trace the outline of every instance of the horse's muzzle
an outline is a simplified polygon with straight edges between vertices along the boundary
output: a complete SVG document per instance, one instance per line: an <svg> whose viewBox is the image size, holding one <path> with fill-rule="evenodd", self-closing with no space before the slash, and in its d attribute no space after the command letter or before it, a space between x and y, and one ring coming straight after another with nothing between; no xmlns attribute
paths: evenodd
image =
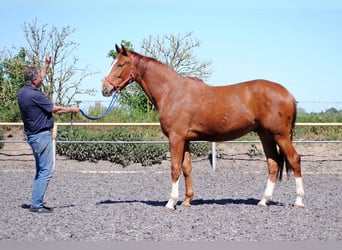
<svg viewBox="0 0 342 250"><path fill-rule="evenodd" d="M106 87L103 87L102 91L102 95L106 97L110 97L113 93L115 89L114 88L110 88L110 89Z"/></svg>

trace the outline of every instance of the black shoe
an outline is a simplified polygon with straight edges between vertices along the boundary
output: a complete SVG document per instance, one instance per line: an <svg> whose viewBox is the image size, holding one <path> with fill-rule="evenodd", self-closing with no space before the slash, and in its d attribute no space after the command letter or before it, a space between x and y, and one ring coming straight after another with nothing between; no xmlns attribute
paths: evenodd
<svg viewBox="0 0 342 250"><path fill-rule="evenodd" d="M31 206L29 210L30 212L37 213L53 213L53 208L47 207L48 206L39 207L35 207Z"/></svg>

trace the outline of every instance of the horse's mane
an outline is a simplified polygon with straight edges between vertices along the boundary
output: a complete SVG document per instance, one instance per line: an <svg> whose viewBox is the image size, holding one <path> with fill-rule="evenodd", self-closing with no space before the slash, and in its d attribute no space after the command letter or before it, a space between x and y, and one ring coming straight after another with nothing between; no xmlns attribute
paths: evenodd
<svg viewBox="0 0 342 250"><path fill-rule="evenodd" d="M189 76L187 78L195 81L204 83L204 82L201 78Z"/></svg>
<svg viewBox="0 0 342 250"><path fill-rule="evenodd" d="M159 61L154 58L142 55L136 52L130 50L129 52L134 58L134 64L138 65L139 64L140 66L142 71L141 72L142 76L144 75L147 68L147 66L151 61L153 64L157 64L159 66L173 70L173 69L169 67L165 64Z"/></svg>
<svg viewBox="0 0 342 250"><path fill-rule="evenodd" d="M130 50L129 52L139 59L140 60L142 59L147 62L152 61L156 63L167 67L168 66L163 63L152 57L145 56L138 53L134 51Z"/></svg>
<svg viewBox="0 0 342 250"><path fill-rule="evenodd" d="M180 74L177 72L169 66L152 57L145 56L138 53L134 51L130 50L129 52L134 55L134 56L138 58L137 60L140 61L140 60L144 61L144 65L151 61L162 66L169 68L178 74ZM183 76L188 79L193 80L196 82L206 83L203 80L197 77L187 76Z"/></svg>

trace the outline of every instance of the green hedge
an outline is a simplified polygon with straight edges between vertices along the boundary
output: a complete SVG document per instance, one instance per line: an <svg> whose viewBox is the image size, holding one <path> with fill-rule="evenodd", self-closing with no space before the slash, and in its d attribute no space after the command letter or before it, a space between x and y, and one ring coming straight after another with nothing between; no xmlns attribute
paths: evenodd
<svg viewBox="0 0 342 250"><path fill-rule="evenodd" d="M71 159L82 161L87 161L96 162L100 160L106 160L126 166L132 163L140 163L144 166L149 166L153 164L160 164L164 160L165 160L169 151L169 144L134 144L90 143L65 143L61 142L56 144L56 150L58 154L67 156ZM109 131L97 131L80 128L75 128L65 127L59 129L57 141L142 141L157 140L153 137L153 133L143 129L115 128ZM210 145L206 143L192 143L190 147L192 154L196 156L208 155L210 151Z"/></svg>

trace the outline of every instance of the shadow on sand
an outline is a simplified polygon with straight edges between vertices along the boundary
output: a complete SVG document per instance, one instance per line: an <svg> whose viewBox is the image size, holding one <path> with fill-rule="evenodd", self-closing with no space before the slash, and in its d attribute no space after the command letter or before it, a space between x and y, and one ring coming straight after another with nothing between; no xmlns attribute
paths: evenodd
<svg viewBox="0 0 342 250"><path fill-rule="evenodd" d="M250 199L206 199L208 200L200 199L196 199L191 202L192 207L193 206L206 205L211 205L215 204L220 205L252 205L256 206L260 200L252 198L248 198ZM116 200L118 201L110 200L106 200L98 202L97 201L96 205L114 204L131 203L142 203L151 206L159 206L161 207L166 205L167 201L153 201L131 200ZM273 206L284 206L284 204L277 202L272 202L272 201L268 203L268 205ZM181 205L181 201L180 200L177 204L177 205Z"/></svg>

